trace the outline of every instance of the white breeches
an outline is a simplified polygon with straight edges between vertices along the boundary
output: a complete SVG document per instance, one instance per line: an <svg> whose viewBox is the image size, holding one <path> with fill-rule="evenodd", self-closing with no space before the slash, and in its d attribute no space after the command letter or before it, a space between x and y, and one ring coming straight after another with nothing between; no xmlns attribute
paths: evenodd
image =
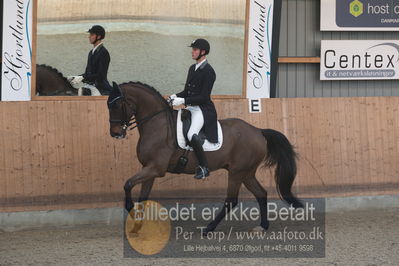
<svg viewBox="0 0 399 266"><path fill-rule="evenodd" d="M78 82L78 83L70 81L71 86L78 90L78 96L82 96L83 94L83 88L86 88L90 90L91 92L91 96L101 96L101 94L98 89L94 86L89 84L87 84L83 82Z"/></svg>
<svg viewBox="0 0 399 266"><path fill-rule="evenodd" d="M204 119L203 114L199 106L187 106L189 107L185 108L191 112L191 125L189 130L187 136L190 142L192 140L192 136L195 134L199 134L204 124Z"/></svg>
<svg viewBox="0 0 399 266"><path fill-rule="evenodd" d="M86 88L90 90L91 92L91 96L101 96L101 94L98 89L94 86L89 84L83 83L82 82L83 86L78 89L78 96L82 96L83 87L84 88Z"/></svg>

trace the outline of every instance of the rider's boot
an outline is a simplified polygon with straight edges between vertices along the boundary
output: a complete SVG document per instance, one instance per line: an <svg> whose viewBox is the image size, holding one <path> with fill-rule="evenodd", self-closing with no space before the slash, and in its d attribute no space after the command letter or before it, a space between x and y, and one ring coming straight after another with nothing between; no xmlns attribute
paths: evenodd
<svg viewBox="0 0 399 266"><path fill-rule="evenodd" d="M197 134L194 134L191 141L191 145L194 150L195 153L199 163L199 165L196 170L196 174L193 178L200 179L205 179L209 174L208 164L202 146L200 138Z"/></svg>

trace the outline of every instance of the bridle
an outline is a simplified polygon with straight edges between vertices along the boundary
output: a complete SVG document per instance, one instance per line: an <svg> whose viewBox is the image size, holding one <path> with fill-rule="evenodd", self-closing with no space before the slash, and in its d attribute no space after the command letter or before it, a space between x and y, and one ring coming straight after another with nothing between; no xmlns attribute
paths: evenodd
<svg viewBox="0 0 399 266"><path fill-rule="evenodd" d="M134 107L126 101L125 97L123 95L117 97L108 103L108 109L112 109L113 105L119 100L122 100L122 119L110 119L109 122L112 123L116 123L121 125L123 130L125 131L129 130L129 131L143 125L144 123L149 121L156 116L169 109L170 107L168 106L154 113L147 116L142 119L138 120L135 119L136 113ZM127 107L133 110L133 116L131 117L128 116Z"/></svg>

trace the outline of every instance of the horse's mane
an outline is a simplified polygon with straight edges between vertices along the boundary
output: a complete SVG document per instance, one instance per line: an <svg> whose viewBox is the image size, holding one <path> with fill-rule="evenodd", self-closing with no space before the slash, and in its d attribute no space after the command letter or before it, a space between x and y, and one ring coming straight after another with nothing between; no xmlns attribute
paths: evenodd
<svg viewBox="0 0 399 266"><path fill-rule="evenodd" d="M119 85L138 85L147 89L154 93L154 95L162 101L165 105L169 106L169 103L167 101L158 90L151 86L147 84L137 81L129 81L131 82L126 82ZM171 110L173 109L171 108L170 108Z"/></svg>
<svg viewBox="0 0 399 266"><path fill-rule="evenodd" d="M42 67L49 71L54 73L58 75L62 80L68 84L70 84L70 83L64 75L57 69L51 66L44 64L37 64L37 67Z"/></svg>

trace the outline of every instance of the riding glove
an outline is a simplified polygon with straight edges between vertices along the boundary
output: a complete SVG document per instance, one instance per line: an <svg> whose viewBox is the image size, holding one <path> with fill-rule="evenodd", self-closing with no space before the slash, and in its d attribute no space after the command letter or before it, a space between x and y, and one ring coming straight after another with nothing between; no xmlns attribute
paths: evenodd
<svg viewBox="0 0 399 266"><path fill-rule="evenodd" d="M71 76L69 77L68 78L69 82L74 85L75 85L83 81L84 77L83 79L83 76Z"/></svg>
<svg viewBox="0 0 399 266"><path fill-rule="evenodd" d="M177 97L173 99L173 106L178 106L184 104L185 104L185 99L183 98Z"/></svg>
<svg viewBox="0 0 399 266"><path fill-rule="evenodd" d="M170 103L172 103L175 98L177 98L176 94L172 94L174 95L170 95L167 99L167 102Z"/></svg>

